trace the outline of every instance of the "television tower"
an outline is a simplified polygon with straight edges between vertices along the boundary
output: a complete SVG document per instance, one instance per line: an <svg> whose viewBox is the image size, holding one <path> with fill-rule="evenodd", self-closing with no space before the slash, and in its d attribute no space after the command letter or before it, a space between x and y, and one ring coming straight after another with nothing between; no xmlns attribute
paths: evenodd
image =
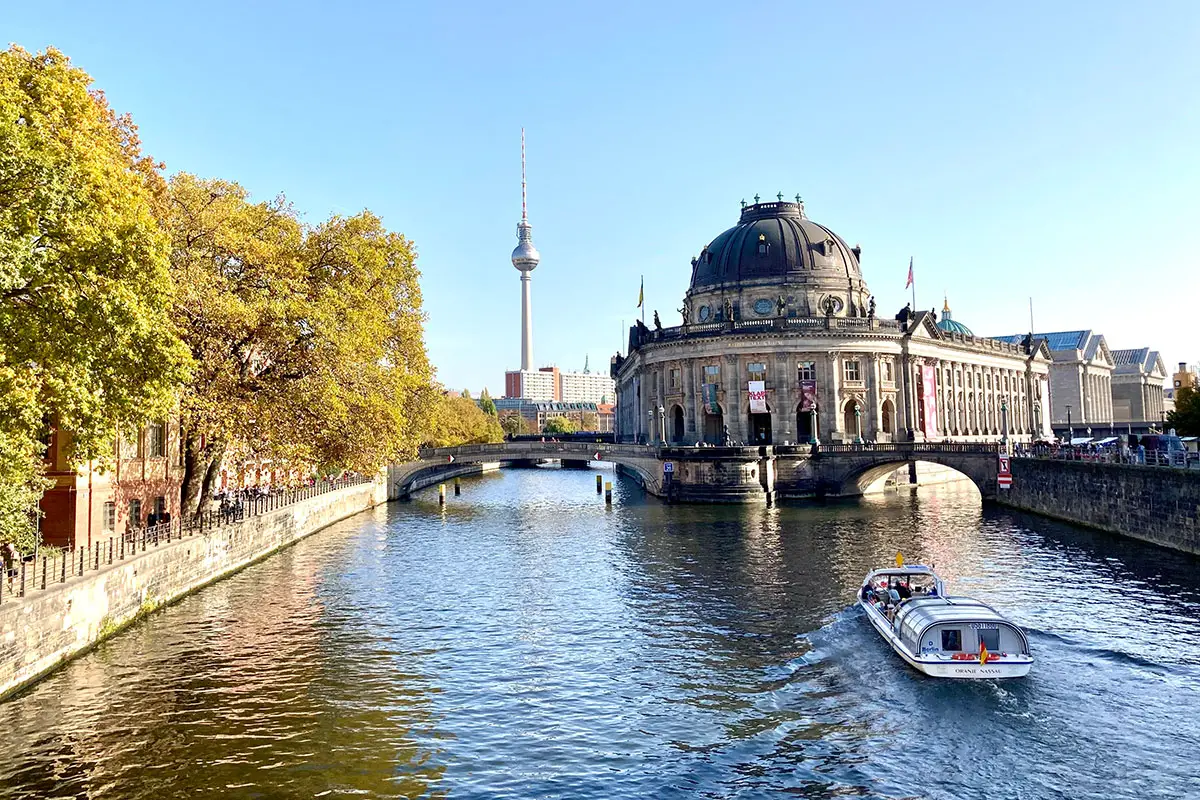
<svg viewBox="0 0 1200 800"><path fill-rule="evenodd" d="M522 177L521 181L522 201L522 210L521 221L517 228L518 245L513 251L511 259L514 267L521 272L522 296L521 371L533 370L531 287L531 273L537 266L540 260L540 256L532 241L531 228L527 219L525 157L525 135L522 127L521 136L521 159Z"/></svg>

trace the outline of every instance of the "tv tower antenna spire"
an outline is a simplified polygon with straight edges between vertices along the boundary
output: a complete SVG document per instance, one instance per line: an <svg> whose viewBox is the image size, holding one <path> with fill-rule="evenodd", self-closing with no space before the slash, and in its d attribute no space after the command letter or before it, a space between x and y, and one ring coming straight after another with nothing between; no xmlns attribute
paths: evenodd
<svg viewBox="0 0 1200 800"><path fill-rule="evenodd" d="M512 254L512 265L519 271L522 285L521 362L521 370L526 371L533 369L532 334L531 273L537 266L541 258L532 241L532 229L528 222L526 199L525 141L524 128L521 130L521 164L522 216L517 229L518 243Z"/></svg>

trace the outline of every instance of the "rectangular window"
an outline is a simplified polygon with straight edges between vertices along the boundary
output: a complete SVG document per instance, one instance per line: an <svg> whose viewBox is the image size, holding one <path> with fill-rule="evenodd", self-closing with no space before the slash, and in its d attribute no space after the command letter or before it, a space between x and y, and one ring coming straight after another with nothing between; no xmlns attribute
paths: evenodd
<svg viewBox="0 0 1200 800"><path fill-rule="evenodd" d="M942 647L942 651L961 651L962 647L961 636L961 629L947 629L941 631Z"/></svg>
<svg viewBox="0 0 1200 800"><path fill-rule="evenodd" d="M893 363L889 360L883 360L883 380L888 383L894 383L894 375L893 371L894 367Z"/></svg>
<svg viewBox="0 0 1200 800"><path fill-rule="evenodd" d="M807 380L815 380L816 378L815 361L803 361L798 363L798 380L802 381Z"/></svg>
<svg viewBox="0 0 1200 800"><path fill-rule="evenodd" d="M138 528L142 527L141 518L141 503L140 499L131 499L129 502L129 509L130 523L134 528Z"/></svg>
<svg viewBox="0 0 1200 800"><path fill-rule="evenodd" d="M749 380L756 381L766 381L766 365L762 363L750 363L748 367Z"/></svg>
<svg viewBox="0 0 1200 800"><path fill-rule="evenodd" d="M677 389L680 387L681 373L681 369L674 368L669 371L669 381L671 389Z"/></svg>
<svg viewBox="0 0 1200 800"><path fill-rule="evenodd" d="M860 362L857 360L846 360L844 363L844 377L847 382L857 382L861 381L861 373Z"/></svg>
<svg viewBox="0 0 1200 800"><path fill-rule="evenodd" d="M1000 631L997 629L978 630L980 644L987 647L988 652L995 653L1000 652Z"/></svg>
<svg viewBox="0 0 1200 800"><path fill-rule="evenodd" d="M146 426L146 457L151 458L157 458L166 456L165 444L165 424L160 422L151 423Z"/></svg>
<svg viewBox="0 0 1200 800"><path fill-rule="evenodd" d="M119 438L119 457L125 459L134 459L139 457L138 437L136 433L132 439L123 434Z"/></svg>
<svg viewBox="0 0 1200 800"><path fill-rule="evenodd" d="M103 510L103 515L102 522L104 531L110 533L115 532L116 516L115 503L110 501L104 503Z"/></svg>
<svg viewBox="0 0 1200 800"><path fill-rule="evenodd" d="M709 384L719 384L720 369L719 365L709 365L704 367L704 383Z"/></svg>

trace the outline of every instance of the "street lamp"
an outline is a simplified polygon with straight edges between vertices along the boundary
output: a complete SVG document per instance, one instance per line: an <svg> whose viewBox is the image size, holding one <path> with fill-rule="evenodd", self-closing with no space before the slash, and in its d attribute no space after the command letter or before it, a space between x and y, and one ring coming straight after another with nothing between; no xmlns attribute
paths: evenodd
<svg viewBox="0 0 1200 800"><path fill-rule="evenodd" d="M660 425L660 443L666 444L667 441L665 423L665 410L663 406L659 404L658 410Z"/></svg>
<svg viewBox="0 0 1200 800"><path fill-rule="evenodd" d="M856 401L854 408L854 412L856 428L856 435L855 444L862 444L863 442L861 435L861 410L859 405Z"/></svg>
<svg viewBox="0 0 1200 800"><path fill-rule="evenodd" d="M1007 445L1008 436L1007 397L1002 397L1001 400L1000 408L1002 420L1002 430L1001 445Z"/></svg>
<svg viewBox="0 0 1200 800"><path fill-rule="evenodd" d="M654 436L653 432L654 424L654 409L652 407L647 410L648 416L648 420L646 432L647 443L648 445L653 444L653 440Z"/></svg>
<svg viewBox="0 0 1200 800"><path fill-rule="evenodd" d="M1066 403L1066 406L1068 421L1069 445L1074 438L1073 431L1073 427L1071 419L1071 405Z"/></svg>

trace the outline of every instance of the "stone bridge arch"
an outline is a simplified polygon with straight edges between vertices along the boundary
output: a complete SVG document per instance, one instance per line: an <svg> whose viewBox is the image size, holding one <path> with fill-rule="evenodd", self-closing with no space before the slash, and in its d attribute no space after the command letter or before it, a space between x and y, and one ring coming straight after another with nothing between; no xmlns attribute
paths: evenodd
<svg viewBox="0 0 1200 800"><path fill-rule="evenodd" d="M662 493L662 468L656 449L640 445L619 445L608 443L519 441L488 444L467 445L423 450L419 460L390 465L388 469L388 499L402 499L419 489L445 479L470 472L472 466L484 463L535 463L542 460L558 460L566 462L604 461L617 464L638 481L647 491L657 495Z"/></svg>
<svg viewBox="0 0 1200 800"><path fill-rule="evenodd" d="M901 467L921 461L942 465L963 474L974 483L984 500L995 500L998 493L997 481L999 448L996 444L942 443L897 443L893 444L821 446L813 458L820 492L828 496L848 496L861 495L866 488L880 478Z"/></svg>

